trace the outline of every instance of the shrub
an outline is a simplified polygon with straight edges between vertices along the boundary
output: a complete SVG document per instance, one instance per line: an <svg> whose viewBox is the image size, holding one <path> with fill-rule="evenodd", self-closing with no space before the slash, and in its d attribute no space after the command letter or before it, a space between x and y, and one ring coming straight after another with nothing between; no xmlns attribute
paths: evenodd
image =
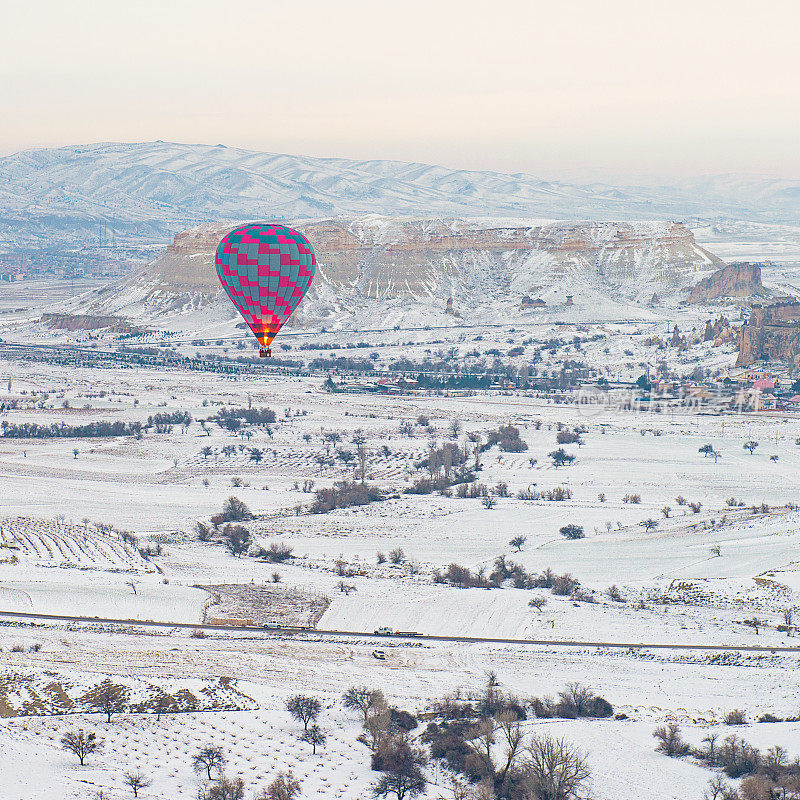
<svg viewBox="0 0 800 800"><path fill-rule="evenodd" d="M222 513L222 521L225 522L251 520L254 516L246 504L235 496L231 496L224 502Z"/></svg>
<svg viewBox="0 0 800 800"><path fill-rule="evenodd" d="M293 772L279 773L269 786L258 795L256 796L255 800L293 800L301 792L301 783L294 777Z"/></svg>
<svg viewBox="0 0 800 800"><path fill-rule="evenodd" d="M373 502L385 500L385 496L378 488L365 483L358 483L346 481L335 482L334 488L318 490L315 494L315 499L310 508L311 513L327 513L336 509L365 505Z"/></svg>
<svg viewBox="0 0 800 800"><path fill-rule="evenodd" d="M266 408L229 408L222 407L216 416L210 418L221 426L231 430L237 430L242 424L265 425L275 423L276 419L276 414L272 409Z"/></svg>
<svg viewBox="0 0 800 800"><path fill-rule="evenodd" d="M612 704L605 699L599 696L594 696L591 700L588 707L586 715L587 717L596 718L610 718L614 714Z"/></svg>
<svg viewBox="0 0 800 800"><path fill-rule="evenodd" d="M560 534L566 538L572 540L582 539L585 536L583 527L575 524L569 524L559 529Z"/></svg>
<svg viewBox="0 0 800 800"><path fill-rule="evenodd" d="M552 588L553 594L561 596L571 596L580 584L578 580L568 573L562 575L553 577Z"/></svg>
<svg viewBox="0 0 800 800"><path fill-rule="evenodd" d="M251 536L248 530L242 525L227 525L222 529L225 545L231 554L238 557L246 553L252 542Z"/></svg>
<svg viewBox="0 0 800 800"><path fill-rule="evenodd" d="M390 710L390 722L393 729L397 731L410 731L415 729L418 724L416 717L408 711L391 707Z"/></svg>
<svg viewBox="0 0 800 800"><path fill-rule="evenodd" d="M575 456L566 452L563 448L558 448L558 449L549 453L549 457L552 459L554 467L558 468L559 467L572 464L575 460Z"/></svg>
<svg viewBox="0 0 800 800"><path fill-rule="evenodd" d="M690 746L682 738L678 725L674 723L670 723L665 726L660 726L655 729L652 736L657 740L656 750L670 757L681 757L687 755L690 751Z"/></svg>
<svg viewBox="0 0 800 800"><path fill-rule="evenodd" d="M291 546L285 543L272 542L267 550L261 550L261 556L267 561L271 563L281 563L292 557L293 549Z"/></svg>
<svg viewBox="0 0 800 800"><path fill-rule="evenodd" d="M481 571L474 575L469 568L451 562L444 574L438 571L434 572L434 579L436 582L447 583L460 588L486 588L490 585Z"/></svg>
<svg viewBox="0 0 800 800"><path fill-rule="evenodd" d="M737 736L731 736L726 738L717 751L717 762L723 769L726 775L731 778L738 778L755 773L758 769L761 761L761 756L758 750Z"/></svg>
<svg viewBox="0 0 800 800"><path fill-rule="evenodd" d="M435 759L442 759L450 770L464 774L466 770L466 762L472 751L464 736L469 734L473 723L464 721L450 722L445 721L440 723L430 722L420 739L429 745L431 757Z"/></svg>
<svg viewBox="0 0 800 800"><path fill-rule="evenodd" d="M747 720L745 711L741 709L733 709L725 714L723 720L725 725L742 725L746 724Z"/></svg>
<svg viewBox="0 0 800 800"><path fill-rule="evenodd" d="M487 441L480 449L485 450L497 444L500 450L507 452L522 452L528 449L528 445L520 439L520 433L518 428L509 424L510 425L500 426L496 431L490 431L487 435Z"/></svg>

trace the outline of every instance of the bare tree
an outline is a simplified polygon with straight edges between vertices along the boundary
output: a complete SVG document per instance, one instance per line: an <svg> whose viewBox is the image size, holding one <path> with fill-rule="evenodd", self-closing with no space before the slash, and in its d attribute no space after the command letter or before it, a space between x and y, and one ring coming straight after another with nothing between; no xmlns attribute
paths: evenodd
<svg viewBox="0 0 800 800"><path fill-rule="evenodd" d="M64 734L61 739L62 748L71 752L76 755L81 766L83 766L88 755L97 752L101 749L102 745L101 741L97 739L94 733L87 734L82 730L76 731L71 731Z"/></svg>
<svg viewBox="0 0 800 800"><path fill-rule="evenodd" d="M241 500L234 496L230 496L223 505L222 516L224 521L228 522L233 521L241 521L253 519L254 516L247 505Z"/></svg>
<svg viewBox="0 0 800 800"><path fill-rule="evenodd" d="M226 762L222 748L218 746L207 745L196 752L192 759L192 766L196 773L201 774L205 771L209 780L211 780L212 769L221 772Z"/></svg>
<svg viewBox="0 0 800 800"><path fill-rule="evenodd" d="M473 759L480 765L480 772L486 775L497 797L505 796L511 782L513 769L522 752L524 736L518 721L511 715L501 717L497 722L487 717L472 730L473 737L468 742Z"/></svg>
<svg viewBox="0 0 800 800"><path fill-rule="evenodd" d="M103 682L91 688L81 699L91 707L103 711L107 716L107 722L111 722L112 714L124 712L129 696L129 688L115 683L106 678Z"/></svg>
<svg viewBox="0 0 800 800"><path fill-rule="evenodd" d="M376 689L372 689L365 686L355 686L350 688L343 694L343 703L344 707L359 712L363 715L365 724L371 712L377 708L381 708L385 706L385 701L382 692Z"/></svg>
<svg viewBox="0 0 800 800"><path fill-rule="evenodd" d="M373 713L367 718L364 724L364 732L361 738L370 748L373 752L377 752L382 746L391 733L392 725L391 712L389 708L384 706Z"/></svg>
<svg viewBox="0 0 800 800"><path fill-rule="evenodd" d="M709 782L703 796L704 800L724 800L728 794L730 787L726 782L721 775L715 775Z"/></svg>
<svg viewBox="0 0 800 800"><path fill-rule="evenodd" d="M575 682L567 685L566 689L559 693L561 702L570 706L574 709L578 717L588 716L595 697L594 693L588 686Z"/></svg>
<svg viewBox="0 0 800 800"><path fill-rule="evenodd" d="M682 739L678 725L674 723L670 723L667 725L658 727L654 730L653 735L658 741L656 750L670 757L680 757L689 753L690 749L689 745Z"/></svg>
<svg viewBox="0 0 800 800"><path fill-rule="evenodd" d="M526 749L523 765L524 781L528 788L528 796L537 800L571 800L578 797L581 790L590 777L590 772L586 757L579 749L561 739L544 736L533 736Z"/></svg>
<svg viewBox="0 0 800 800"><path fill-rule="evenodd" d="M516 552L520 552L528 539L524 536L519 535L513 538L509 541L509 545L514 548Z"/></svg>
<svg viewBox="0 0 800 800"><path fill-rule="evenodd" d="M157 721L160 721L161 715L169 712L178 710L178 704L172 696L163 692L155 699L153 706L157 716Z"/></svg>
<svg viewBox="0 0 800 800"><path fill-rule="evenodd" d="M321 705L318 699L310 696L300 695L295 695L287 700L286 707L290 714L296 719L304 724L304 730L308 730L309 723L317 720L321 710Z"/></svg>
<svg viewBox="0 0 800 800"><path fill-rule="evenodd" d="M215 783L207 787L202 788L198 794L198 800L243 800L245 789L242 778L232 779L228 779L224 777L220 777Z"/></svg>
<svg viewBox="0 0 800 800"><path fill-rule="evenodd" d="M124 783L133 791L134 797L138 797L138 790L149 787L153 782L141 773L135 773L127 772L123 777Z"/></svg>
<svg viewBox="0 0 800 800"><path fill-rule="evenodd" d="M358 444L356 453L356 457L358 462L359 474L363 485L365 481L367 465L369 457L369 453L363 442Z"/></svg>
<svg viewBox="0 0 800 800"><path fill-rule="evenodd" d="M380 753L380 768L383 773L381 777L372 787L372 793L375 798L384 798L393 796L398 800L415 797L424 792L427 784L424 776L420 768L423 758L421 753L411 748L405 738L398 738L387 742L385 746Z"/></svg>
<svg viewBox="0 0 800 800"><path fill-rule="evenodd" d="M791 607L787 607L783 609L782 613L786 630L787 636L791 635L793 627L793 621L794 609Z"/></svg>
<svg viewBox="0 0 800 800"><path fill-rule="evenodd" d="M317 747L323 746L327 737L325 733L315 724L308 728L307 728L301 736L301 741L306 742L312 746L312 752L315 756Z"/></svg>
<svg viewBox="0 0 800 800"><path fill-rule="evenodd" d="M296 779L291 771L279 773L269 786L256 796L255 800L292 800L301 792L301 783Z"/></svg>
<svg viewBox="0 0 800 800"><path fill-rule="evenodd" d="M547 603L547 599L543 596L534 596L528 601L528 606L535 609L540 612Z"/></svg>

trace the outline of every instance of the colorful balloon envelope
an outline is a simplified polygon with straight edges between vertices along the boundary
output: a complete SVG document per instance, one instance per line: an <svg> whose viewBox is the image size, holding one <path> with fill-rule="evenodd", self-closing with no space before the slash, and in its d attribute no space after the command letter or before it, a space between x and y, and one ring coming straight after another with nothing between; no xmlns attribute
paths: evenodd
<svg viewBox="0 0 800 800"><path fill-rule="evenodd" d="M217 247L215 262L219 279L228 295L255 335L262 347L261 355L270 355L269 347L276 334L291 315L309 288L316 270L316 259L312 246L301 233L282 225L267 223L249 223L227 233Z"/></svg>

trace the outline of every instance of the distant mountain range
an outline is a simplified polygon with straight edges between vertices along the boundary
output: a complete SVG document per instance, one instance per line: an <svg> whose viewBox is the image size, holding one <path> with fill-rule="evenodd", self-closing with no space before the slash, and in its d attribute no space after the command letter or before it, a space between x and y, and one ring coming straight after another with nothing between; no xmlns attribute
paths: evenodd
<svg viewBox="0 0 800 800"><path fill-rule="evenodd" d="M598 184L581 186L545 181L530 175L458 170L416 163L317 158L272 154L218 146L150 142L146 143L104 143L25 151L0 158L0 249L41 248L59 250L97 246L101 235L121 248L166 245L176 232L197 224L259 219L307 219L367 213L421 217L501 217L532 220L668 220L685 221L728 219L794 224L800 219L800 181L725 176L687 180L663 186L612 187Z"/></svg>

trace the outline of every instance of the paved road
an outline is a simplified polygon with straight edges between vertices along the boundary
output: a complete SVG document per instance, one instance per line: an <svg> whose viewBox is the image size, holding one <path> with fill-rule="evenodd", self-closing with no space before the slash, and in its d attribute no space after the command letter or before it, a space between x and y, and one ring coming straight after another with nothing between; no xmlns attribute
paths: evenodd
<svg viewBox="0 0 800 800"><path fill-rule="evenodd" d="M263 633L278 633L291 636L304 636L368 638L383 641L403 640L418 641L437 641L463 643L491 643L527 646L586 647L628 649L632 648L709 651L776 652L800 653L800 645L730 645L708 644L587 641L455 636L418 634L407 632L388 636L366 631L347 631L289 627L216 625L193 623L163 622L108 618L40 614L28 612L0 611L0 618L24 619L116 625L199 630L256 632Z"/></svg>

